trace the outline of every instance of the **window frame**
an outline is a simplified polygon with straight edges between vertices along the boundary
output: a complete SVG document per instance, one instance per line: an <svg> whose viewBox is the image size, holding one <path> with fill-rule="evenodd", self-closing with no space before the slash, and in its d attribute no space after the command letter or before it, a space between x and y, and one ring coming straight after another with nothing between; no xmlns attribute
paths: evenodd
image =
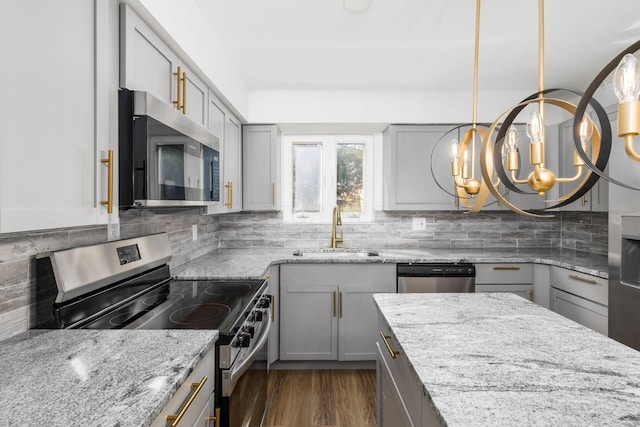
<svg viewBox="0 0 640 427"><path fill-rule="evenodd" d="M358 215L343 213L342 218L343 223L361 223L372 222L374 218L374 135L370 134L284 134L283 139L283 221L290 223L332 223L333 208L336 204L337 170L337 144L364 144L363 161L363 188L364 202L362 212ZM293 213L293 146L300 144L321 144L321 169L322 173L321 186L321 208L319 213Z"/></svg>

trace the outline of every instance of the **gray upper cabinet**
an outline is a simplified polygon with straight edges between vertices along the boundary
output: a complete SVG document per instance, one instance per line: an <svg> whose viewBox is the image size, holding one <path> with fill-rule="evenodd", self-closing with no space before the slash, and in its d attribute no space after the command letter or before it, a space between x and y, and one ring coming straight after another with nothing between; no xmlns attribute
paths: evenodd
<svg viewBox="0 0 640 427"><path fill-rule="evenodd" d="M580 199L572 203L561 208L561 210L572 211L583 211L606 212L608 209L608 185L605 180L599 179L589 192ZM560 163L560 175L564 177L575 175L575 167L573 164L574 155L573 126L573 120L568 120L560 124L558 129L559 137ZM581 180L567 183L560 183L560 194L566 194L576 189ZM615 133L616 120L615 115L612 119L612 129ZM584 169L586 173L587 168L585 165Z"/></svg>
<svg viewBox="0 0 640 427"><path fill-rule="evenodd" d="M243 210L281 210L281 196L279 188L281 169L280 163L281 143L279 130L276 125L244 125L243 129L242 144L243 174Z"/></svg>
<svg viewBox="0 0 640 427"><path fill-rule="evenodd" d="M128 5L122 4L121 9L121 21L120 34L121 40L120 53L121 57L120 86L131 90L146 91L167 104L173 105L192 120L202 126L207 128L208 88L146 24Z"/></svg>
<svg viewBox="0 0 640 427"><path fill-rule="evenodd" d="M454 197L446 193L438 187L432 175L430 167L430 158L433 148L444 133L452 128L447 126L423 125L391 125L384 131L384 172L383 193L385 210L447 210L456 209ZM447 190L453 193L453 180L451 176L451 166L449 157L433 162L434 174L448 185Z"/></svg>
<svg viewBox="0 0 640 427"><path fill-rule="evenodd" d="M107 199L107 168L101 163L112 143L110 128L115 125L116 117L110 113L116 95L111 89L117 81L117 70L113 65L118 59L112 55L117 45L117 11L112 2L77 0L66 0L53 2L4 2L0 22L0 33L3 37L3 65L0 75L6 83L3 93L7 101L0 108L0 123L3 133L0 149L0 233L103 224L108 222L107 210L100 202Z"/></svg>
<svg viewBox="0 0 640 427"><path fill-rule="evenodd" d="M219 138L220 142L222 160L220 165L221 169L220 179L221 202L218 206L207 207L207 214L237 212L242 209L242 179L241 136L241 126L239 121L214 94L210 91L208 114L209 131Z"/></svg>

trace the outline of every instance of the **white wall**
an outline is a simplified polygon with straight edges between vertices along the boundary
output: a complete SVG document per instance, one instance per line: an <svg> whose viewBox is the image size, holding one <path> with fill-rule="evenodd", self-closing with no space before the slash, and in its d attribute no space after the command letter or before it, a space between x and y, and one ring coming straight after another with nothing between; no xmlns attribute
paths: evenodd
<svg viewBox="0 0 640 427"><path fill-rule="evenodd" d="M255 123L451 123L470 122L472 104L471 91L450 91L434 92L406 91L402 92L381 90L379 91L250 91L249 96L249 121ZM523 91L504 91L480 92L478 96L478 118L480 122L492 122L497 116L533 92Z"/></svg>

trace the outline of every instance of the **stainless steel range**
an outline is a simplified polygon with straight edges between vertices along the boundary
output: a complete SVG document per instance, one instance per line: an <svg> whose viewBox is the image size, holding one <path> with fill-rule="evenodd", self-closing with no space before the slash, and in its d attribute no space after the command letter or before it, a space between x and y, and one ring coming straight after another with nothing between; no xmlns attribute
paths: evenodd
<svg viewBox="0 0 640 427"><path fill-rule="evenodd" d="M216 357L218 368L215 374L216 407L221 408L221 426L259 426L262 422L266 408L267 368L267 341L271 324L271 297L268 292L268 283L262 280L234 281L199 280L171 280L168 262L172 259L167 234L156 234L148 236L54 252L39 256L36 263L36 329L48 328L129 329L214 329L220 331L220 337L216 345Z"/></svg>

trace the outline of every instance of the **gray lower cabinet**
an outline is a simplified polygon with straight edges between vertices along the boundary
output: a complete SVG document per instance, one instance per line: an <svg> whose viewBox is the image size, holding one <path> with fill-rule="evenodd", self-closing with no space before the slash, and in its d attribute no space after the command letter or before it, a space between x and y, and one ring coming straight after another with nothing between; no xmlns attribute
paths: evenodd
<svg viewBox="0 0 640 427"><path fill-rule="evenodd" d="M184 414L180 421L180 426L210 426L211 418L215 416L214 395L215 352L212 348L194 369L181 386L165 406L161 412L151 424L152 427L163 427L172 423L167 417L176 416L184 410Z"/></svg>
<svg viewBox="0 0 640 427"><path fill-rule="evenodd" d="M489 264L476 264L476 292L507 292L514 293L530 301L534 301L533 288L534 277L533 272L533 264L525 263L493 263Z"/></svg>
<svg viewBox="0 0 640 427"><path fill-rule="evenodd" d="M280 271L280 360L295 361L329 360L348 361L376 360L375 344L376 340L376 311L372 295L378 293L395 292L395 264L356 265L352 264L297 264L295 265L282 265Z"/></svg>
<svg viewBox="0 0 640 427"><path fill-rule="evenodd" d="M551 280L550 309L566 317L605 335L608 335L608 280L555 266L551 266Z"/></svg>

